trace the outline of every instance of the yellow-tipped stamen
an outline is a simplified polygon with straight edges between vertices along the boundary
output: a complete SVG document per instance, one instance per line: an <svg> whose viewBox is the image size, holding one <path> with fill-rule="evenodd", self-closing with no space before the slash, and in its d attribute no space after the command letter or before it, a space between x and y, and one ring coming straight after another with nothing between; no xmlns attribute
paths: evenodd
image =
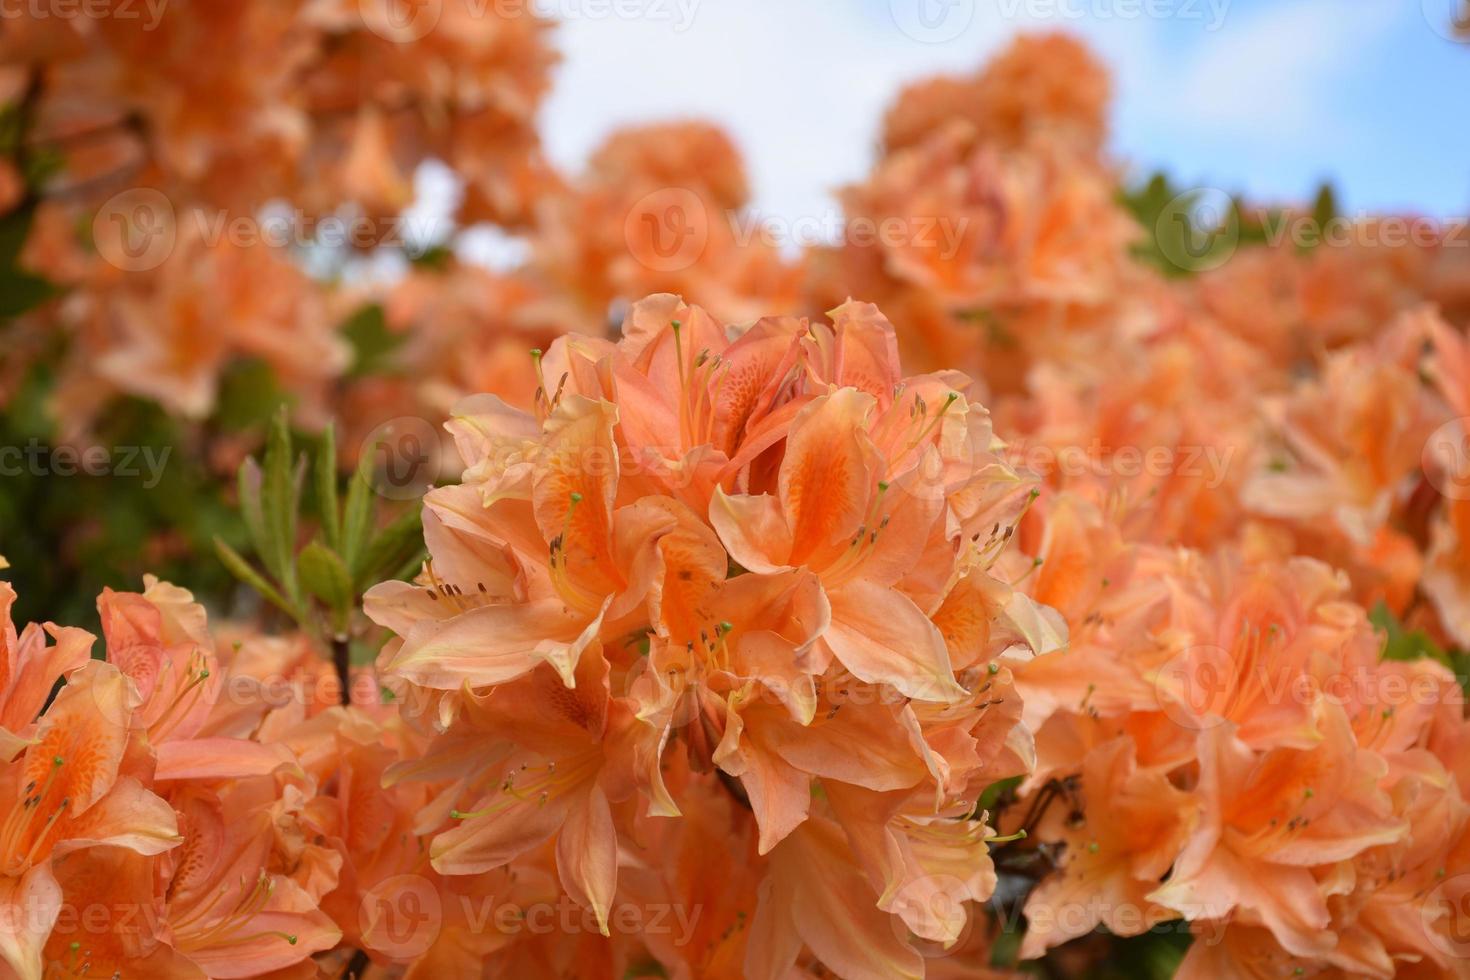
<svg viewBox="0 0 1470 980"><path fill-rule="evenodd" d="M196 910L184 920L174 923L174 934L180 949L187 950L214 946L242 944L269 937L279 938L294 946L299 939L296 935L275 930L263 930L247 934L242 931L254 917L265 909L274 891L275 882L263 869L257 877L254 886L236 903L235 907L213 924L199 929L187 928L202 919L228 892L226 885L221 887L213 900L202 909Z"/></svg>
<svg viewBox="0 0 1470 980"><path fill-rule="evenodd" d="M547 390L542 362L543 352L538 348L534 348L530 351L537 380L537 388L533 400L542 422L550 412L549 392ZM546 404L546 410L542 411L542 404Z"/></svg>
<svg viewBox="0 0 1470 980"><path fill-rule="evenodd" d="M601 763L601 751L590 751L559 766L553 761L542 767L523 766L518 770L513 770L501 781L499 789L502 796L475 810L450 810L450 819L466 820L499 813L520 804L543 806L568 789L584 782ZM528 784L517 786L514 778L517 771L543 773Z"/></svg>
<svg viewBox="0 0 1470 980"><path fill-rule="evenodd" d="M179 718L185 717L192 708L210 675L203 651L197 648L191 655L186 673L187 683L176 692L173 699L160 716L148 729L149 734L155 741L159 740L171 730ZM172 670L172 660L167 664L167 669Z"/></svg>
<svg viewBox="0 0 1470 980"><path fill-rule="evenodd" d="M36 818L66 760L61 755L55 755L44 781L38 790L34 780L27 784L21 804L13 808L0 832L0 855L3 855L3 870L10 874L19 874L29 869L40 848L55 825L69 806L70 798L64 798L56 809L52 811L39 832L33 837L27 838L34 827Z"/></svg>
<svg viewBox="0 0 1470 980"><path fill-rule="evenodd" d="M1013 588L1018 588L1040 568L1044 564L1044 559L1038 556L1034 558L1031 565L1016 579L1009 584Z"/></svg>
<svg viewBox="0 0 1470 980"><path fill-rule="evenodd" d="M987 844L1001 844L1026 839L1029 833L1023 828L1010 835L989 836L984 839Z"/></svg>
<svg viewBox="0 0 1470 980"><path fill-rule="evenodd" d="M905 456L923 443L940 423L943 417L949 409L961 396L956 392L950 392L944 403L936 412L931 420L927 420L921 427L918 433L904 450L902 455ZM923 405L922 400L916 394L916 405ZM927 416L927 405L924 411L922 418Z"/></svg>
<svg viewBox="0 0 1470 980"><path fill-rule="evenodd" d="M569 572L567 543L570 538L575 510L585 500L581 493L573 491L569 496L569 505L565 513L561 532L549 543L549 571L554 587L569 606L590 614L596 611L601 602L601 597L590 592L577 583Z"/></svg>
<svg viewBox="0 0 1470 980"><path fill-rule="evenodd" d="M872 498L863 522L849 541L847 549L824 571L824 577L837 582L845 574L855 569L875 550L878 539L889 523L891 515L884 514L880 517L890 483L881 480L877 485L877 492Z"/></svg>

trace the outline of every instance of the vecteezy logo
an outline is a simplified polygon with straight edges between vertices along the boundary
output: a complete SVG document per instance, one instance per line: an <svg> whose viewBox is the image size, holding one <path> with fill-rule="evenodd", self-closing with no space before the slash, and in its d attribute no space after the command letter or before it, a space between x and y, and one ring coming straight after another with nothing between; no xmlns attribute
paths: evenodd
<svg viewBox="0 0 1470 980"><path fill-rule="evenodd" d="M1434 430L1426 441L1421 456L1421 465L1429 483L1448 500L1470 500L1470 427L1470 419L1456 418L1446 422Z"/></svg>
<svg viewBox="0 0 1470 980"><path fill-rule="evenodd" d="M395 958L408 959L420 956L436 941L442 925L442 905L436 889L427 879L418 875L406 874L387 878L364 893L359 906L358 923L364 945Z"/></svg>
<svg viewBox="0 0 1470 980"><path fill-rule="evenodd" d="M423 38L437 26L442 15L442 0L361 0L359 10L365 26L374 33L387 40L397 43L409 43Z"/></svg>
<svg viewBox="0 0 1470 980"><path fill-rule="evenodd" d="M361 465L368 467L371 483L378 494L390 499L405 500L420 497L433 487L439 475L441 448L438 431L426 419L406 415L378 425L363 442L360 452Z"/></svg>
<svg viewBox="0 0 1470 980"><path fill-rule="evenodd" d="M964 946L974 927L976 915L967 906L969 887L956 876L937 874L913 879L903 884L895 895L891 908L890 924L895 935L925 958L937 958L949 956ZM926 938L915 932L916 927L928 935L941 935L952 937L946 942Z"/></svg>
<svg viewBox="0 0 1470 980"><path fill-rule="evenodd" d="M973 21L975 13L975 0L890 0L890 10L896 24L905 35L917 41L936 44L953 40L965 32Z"/></svg>
<svg viewBox="0 0 1470 980"><path fill-rule="evenodd" d="M1421 0L1422 11L1429 26L1442 37L1458 43L1470 43L1470 0Z"/></svg>
<svg viewBox="0 0 1470 980"><path fill-rule="evenodd" d="M1201 731L1220 724L1235 684L1235 663L1230 653L1221 647L1210 645L1199 645L1182 650L1161 667L1154 679L1155 693L1159 707L1173 722L1190 731Z"/></svg>
<svg viewBox="0 0 1470 980"><path fill-rule="evenodd" d="M625 220L624 229L625 242L632 257L651 271L668 273L687 269L699 260L708 245L709 231L708 211L699 195L685 188L663 188L643 196L631 208Z"/></svg>
<svg viewBox="0 0 1470 980"><path fill-rule="evenodd" d="M116 194L102 205L93 220L93 239L98 252L107 262L124 271L133 272L149 271L161 265L173 251L177 240L177 226L174 209L167 197L157 190L149 188L136 188Z"/></svg>
<svg viewBox="0 0 1470 980"><path fill-rule="evenodd" d="M1240 236L1239 215L1232 198L1224 192L1213 188L1197 188L1185 192L1170 200L1161 211L1155 222L1155 240L1162 256L1180 271L1196 273L1218 268L1230 259L1238 247Z"/></svg>
<svg viewBox="0 0 1470 980"><path fill-rule="evenodd" d="M1429 893L1421 907L1421 922L1426 936L1432 945L1450 958L1458 960L1470 959L1470 874L1459 874L1444 880Z"/></svg>

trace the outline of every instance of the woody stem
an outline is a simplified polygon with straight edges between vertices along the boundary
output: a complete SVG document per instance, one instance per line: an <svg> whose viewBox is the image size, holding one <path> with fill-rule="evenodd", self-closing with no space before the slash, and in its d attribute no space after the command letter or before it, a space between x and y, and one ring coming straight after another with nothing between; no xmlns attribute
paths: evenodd
<svg viewBox="0 0 1470 980"><path fill-rule="evenodd" d="M350 645L347 635L338 633L333 636L331 642L333 660L340 686L340 697L342 705L349 705L351 701L350 682Z"/></svg>

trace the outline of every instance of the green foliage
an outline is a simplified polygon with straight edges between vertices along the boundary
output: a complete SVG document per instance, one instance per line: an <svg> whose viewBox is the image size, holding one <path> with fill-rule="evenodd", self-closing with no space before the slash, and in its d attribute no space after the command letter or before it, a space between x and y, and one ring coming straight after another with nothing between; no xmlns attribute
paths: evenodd
<svg viewBox="0 0 1470 980"><path fill-rule="evenodd" d="M1119 203L1137 220L1145 233L1132 249L1135 258L1172 278L1186 277L1222 265L1240 249L1290 241L1286 216L1278 210L1255 211L1242 208L1240 197L1231 197L1228 213L1220 216L1217 227L1202 227L1198 222L1193 208L1213 193L1206 188L1186 188L1175 185L1166 174L1157 171L1138 187L1120 190ZM1319 233L1312 241L1321 241L1320 233L1339 212L1335 190L1325 182L1316 193L1309 218ZM1308 251L1313 245L1306 245L1301 250Z"/></svg>
<svg viewBox="0 0 1470 980"><path fill-rule="evenodd" d="M1109 936L1109 949L1103 961L1092 974L1098 980L1168 980L1174 976L1191 942L1191 936L1182 921L1173 921L1153 931L1129 938Z"/></svg>
<svg viewBox="0 0 1470 980"><path fill-rule="evenodd" d="M229 364L222 373L217 404L212 421L223 430L231 432L258 431L268 425L280 405L289 403L290 397L279 385L269 365L264 361L253 358L245 358Z"/></svg>
<svg viewBox="0 0 1470 980"><path fill-rule="evenodd" d="M403 342L405 337L388 329L383 308L376 303L364 306L347 319L342 326L342 334L352 346L353 360L348 373L350 378L385 372L390 365L391 356Z"/></svg>
<svg viewBox="0 0 1470 980"><path fill-rule="evenodd" d="M106 452L106 464L89 473L78 458L85 447L61 445L47 409L55 382L45 369L32 370L0 417L0 451L5 452L6 474L0 478L0 551L13 565L7 572L19 595L15 616L18 621L53 621L97 631L96 595L103 589L137 590L146 572L185 585L206 601L227 594L232 582L223 569L198 560L216 538L238 545L245 534L239 515L220 498L215 479L192 446L192 434L155 405L131 399L118 400L101 416L90 444Z"/></svg>
<svg viewBox="0 0 1470 980"><path fill-rule="evenodd" d="M407 574L420 562L422 553L419 506L408 508L380 528L377 522L367 465L360 465L351 477L344 505L339 494L335 433L330 427L321 439L312 462L296 451L284 407L271 423L262 459L246 459L238 473L239 509L257 565L224 540L214 542L219 558L230 573L327 645L348 643L362 594L377 582ZM319 536L301 545L299 530L303 522L303 491L309 472Z"/></svg>
<svg viewBox="0 0 1470 980"><path fill-rule="evenodd" d="M996 811L999 805L1004 805L1014 801L1016 788L1022 783L1022 776L1016 776L1000 780L989 785L981 794L976 804L975 813Z"/></svg>
<svg viewBox="0 0 1470 980"><path fill-rule="evenodd" d="M1331 184L1323 182L1314 201L1312 211L1312 217L1317 229L1326 228L1340 213L1335 191Z"/></svg>
<svg viewBox="0 0 1470 980"><path fill-rule="evenodd" d="M436 271L445 271L455 260L454 250L443 243L437 243L409 254L410 260L415 267Z"/></svg>
<svg viewBox="0 0 1470 980"><path fill-rule="evenodd" d="M34 216L34 202L29 202L0 217L0 321L13 318L36 307L58 295L59 291L54 284L21 268L19 262L20 253L30 229Z"/></svg>
<svg viewBox="0 0 1470 980"><path fill-rule="evenodd" d="M1427 658L1440 662L1457 676L1463 689L1470 695L1470 655L1464 651L1452 649L1446 650L1421 630L1407 630L1383 601L1379 601L1370 613L1370 620L1385 636L1385 644L1382 655L1384 660L1409 661Z"/></svg>

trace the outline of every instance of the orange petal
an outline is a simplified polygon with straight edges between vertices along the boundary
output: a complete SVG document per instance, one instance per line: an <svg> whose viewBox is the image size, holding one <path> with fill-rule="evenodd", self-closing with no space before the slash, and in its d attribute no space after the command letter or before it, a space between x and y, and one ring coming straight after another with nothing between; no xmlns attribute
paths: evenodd
<svg viewBox="0 0 1470 980"><path fill-rule="evenodd" d="M57 919L62 901L62 891L53 876L48 862L42 862L20 877L0 876L0 955L18 980L41 980L43 973L42 950Z"/></svg>
<svg viewBox="0 0 1470 980"><path fill-rule="evenodd" d="M810 806L810 776L796 769L756 739L746 736L744 719L732 708L727 714L725 732L713 755L713 762L726 772L740 779L755 815L759 831L759 853L766 854L806 819ZM754 716L765 710L758 704L750 709Z"/></svg>
<svg viewBox="0 0 1470 980"><path fill-rule="evenodd" d="M796 830L772 855L773 896L784 893L794 928L813 953L836 974L854 980L894 980L898 978L922 978L925 973L924 959L901 939L902 924L877 908L877 895L856 866L839 827L828 819L816 818Z"/></svg>
<svg viewBox="0 0 1470 980"><path fill-rule="evenodd" d="M900 592L859 578L828 594L832 610L832 624L821 640L853 675L866 682L889 684L905 695L918 700L951 702L964 698L967 692L955 681L943 635L911 600Z"/></svg>
<svg viewBox="0 0 1470 980"><path fill-rule="evenodd" d="M568 895L580 904L592 910L603 936L609 935L608 917L616 885L617 855L617 836L609 803L601 788L594 783L582 804L572 807L558 837L556 853L558 876Z"/></svg>
<svg viewBox="0 0 1470 980"><path fill-rule="evenodd" d="M753 496L744 494L729 495L717 487L710 504L709 519L732 559L749 572L772 573L790 567L793 547L791 532L777 498L767 494Z"/></svg>
<svg viewBox="0 0 1470 980"><path fill-rule="evenodd" d="M602 614L590 618L569 608L557 597L514 605L493 605L473 609L449 620L421 622L411 632L386 668L426 687L453 691L465 684L482 687L503 683L526 674L542 662L551 663L571 687L582 650L597 637Z"/></svg>
<svg viewBox="0 0 1470 980"><path fill-rule="evenodd" d="M861 436L868 416L875 406L873 396L845 387L813 401L798 413L792 424L778 480L778 493L791 535L790 565L808 564L819 572L846 549L865 518L869 505L869 496L876 486L870 454Z"/></svg>

